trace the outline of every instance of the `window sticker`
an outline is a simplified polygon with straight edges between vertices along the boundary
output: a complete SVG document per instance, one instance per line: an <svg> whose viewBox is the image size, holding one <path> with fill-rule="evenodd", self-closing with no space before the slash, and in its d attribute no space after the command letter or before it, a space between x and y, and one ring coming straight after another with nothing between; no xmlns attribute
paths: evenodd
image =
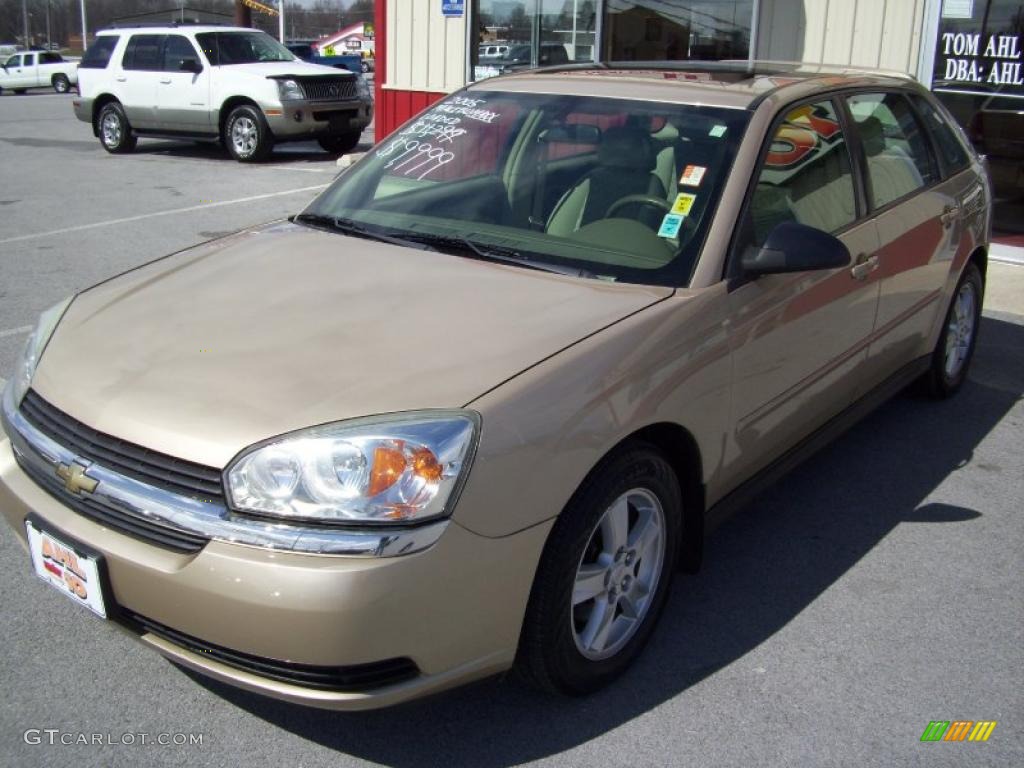
<svg viewBox="0 0 1024 768"><path fill-rule="evenodd" d="M712 127L709 132L709 135L715 138L719 138L725 135L727 130L727 126L719 124Z"/></svg>
<svg viewBox="0 0 1024 768"><path fill-rule="evenodd" d="M698 196L690 193L680 193L677 196L670 213L684 217L688 215Z"/></svg>
<svg viewBox="0 0 1024 768"><path fill-rule="evenodd" d="M706 167L695 165L687 165L682 174L680 180L680 184L686 186L699 187L707 170Z"/></svg>
<svg viewBox="0 0 1024 768"><path fill-rule="evenodd" d="M670 213L665 215L658 232L658 236L664 238L674 238L678 235L685 217L678 214Z"/></svg>

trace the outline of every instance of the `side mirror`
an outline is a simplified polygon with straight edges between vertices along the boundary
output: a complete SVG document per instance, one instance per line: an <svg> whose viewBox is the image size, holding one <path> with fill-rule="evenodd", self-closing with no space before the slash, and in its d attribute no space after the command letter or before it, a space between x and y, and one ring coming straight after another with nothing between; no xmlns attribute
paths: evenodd
<svg viewBox="0 0 1024 768"><path fill-rule="evenodd" d="M761 248L744 256L742 260L743 273L752 278L762 275L833 269L841 268L850 264L851 256L846 246L834 236L816 228L794 222L783 222L774 228Z"/></svg>
<svg viewBox="0 0 1024 768"><path fill-rule="evenodd" d="M195 59L181 59L179 65L179 71L184 72L189 72L195 74L200 73L203 69L201 63Z"/></svg>

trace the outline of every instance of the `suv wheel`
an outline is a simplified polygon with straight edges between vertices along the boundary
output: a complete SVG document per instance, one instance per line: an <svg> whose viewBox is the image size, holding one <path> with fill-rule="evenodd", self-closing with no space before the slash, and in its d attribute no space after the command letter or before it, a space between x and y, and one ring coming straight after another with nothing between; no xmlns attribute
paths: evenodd
<svg viewBox="0 0 1024 768"><path fill-rule="evenodd" d="M930 369L921 380L925 393L937 398L946 398L956 393L966 378L973 355L980 325L984 285L981 273L977 266L972 262L967 264L952 299L939 340L933 353Z"/></svg>
<svg viewBox="0 0 1024 768"><path fill-rule="evenodd" d="M265 159L272 151L274 142L270 129L259 109L250 105L241 105L232 110L225 123L223 140L233 158L241 162L257 162Z"/></svg>
<svg viewBox="0 0 1024 768"><path fill-rule="evenodd" d="M529 683L549 691L577 695L596 691L622 673L645 646L666 601L675 566L681 517L681 491L674 471L661 453L647 444L637 444L608 457L588 478L555 523L540 562L525 617L516 666Z"/></svg>
<svg viewBox="0 0 1024 768"><path fill-rule="evenodd" d="M97 118L97 131L102 145L109 153L125 153L130 152L135 148L137 141L121 105L116 102L110 102L102 107Z"/></svg>
<svg viewBox="0 0 1024 768"><path fill-rule="evenodd" d="M70 82L66 75L58 74L53 77L52 86L57 93L67 93L70 89Z"/></svg>
<svg viewBox="0 0 1024 768"><path fill-rule="evenodd" d="M361 138L361 131L352 132L321 137L317 141L325 151L332 154L344 154L351 151L358 145Z"/></svg>

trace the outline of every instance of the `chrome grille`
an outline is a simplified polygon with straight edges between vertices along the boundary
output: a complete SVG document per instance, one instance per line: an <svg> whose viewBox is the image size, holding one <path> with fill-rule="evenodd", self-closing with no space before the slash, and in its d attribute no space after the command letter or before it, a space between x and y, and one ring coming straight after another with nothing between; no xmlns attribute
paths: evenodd
<svg viewBox="0 0 1024 768"><path fill-rule="evenodd" d="M188 498L223 506L224 500L220 470L169 456L105 434L86 425L66 414L30 390L23 399L20 408L22 415L42 433L79 456L123 475Z"/></svg>
<svg viewBox="0 0 1024 768"><path fill-rule="evenodd" d="M313 77L295 78L301 86L307 99L314 101L334 101L355 99L357 95L356 77L344 77L326 76L324 77Z"/></svg>

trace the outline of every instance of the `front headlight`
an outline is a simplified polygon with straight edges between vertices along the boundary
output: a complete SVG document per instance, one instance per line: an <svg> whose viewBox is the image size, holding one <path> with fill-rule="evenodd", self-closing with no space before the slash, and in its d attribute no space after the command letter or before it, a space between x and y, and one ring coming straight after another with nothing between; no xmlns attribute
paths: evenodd
<svg viewBox="0 0 1024 768"><path fill-rule="evenodd" d="M287 79L277 81L280 98L283 100L301 100L305 98L305 94L300 84L296 80Z"/></svg>
<svg viewBox="0 0 1024 768"><path fill-rule="evenodd" d="M233 510L294 520L350 524L415 522L448 514L469 469L475 447L480 417L469 411L437 411L377 417L322 426L291 433L247 450L227 468L226 478L229 500Z"/></svg>
<svg viewBox="0 0 1024 768"><path fill-rule="evenodd" d="M61 318L72 301L73 296L64 300L42 313L35 328L29 337L16 364L15 371L11 384L14 404L19 404L29 388L41 355Z"/></svg>

